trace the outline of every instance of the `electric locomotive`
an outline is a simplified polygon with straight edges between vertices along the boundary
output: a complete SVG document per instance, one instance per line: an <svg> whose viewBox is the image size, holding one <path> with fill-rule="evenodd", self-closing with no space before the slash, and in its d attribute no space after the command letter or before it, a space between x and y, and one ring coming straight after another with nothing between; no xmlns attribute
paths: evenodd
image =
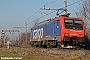
<svg viewBox="0 0 90 60"><path fill-rule="evenodd" d="M87 44L87 40L85 40L85 35L84 22L82 18L73 18L66 15L61 15L61 16L53 18L48 19L43 21L39 23L37 23L39 24L31 28L30 40L30 44L33 46L35 46L42 47L40 46L49 47L54 47L52 46L63 48L68 47L68 46L72 48L73 47L81 47L85 46L85 48Z"/></svg>

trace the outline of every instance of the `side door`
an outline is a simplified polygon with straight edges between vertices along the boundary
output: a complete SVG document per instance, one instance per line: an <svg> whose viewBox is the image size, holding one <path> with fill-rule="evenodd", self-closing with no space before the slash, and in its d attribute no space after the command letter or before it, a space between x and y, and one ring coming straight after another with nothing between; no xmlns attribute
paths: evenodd
<svg viewBox="0 0 90 60"><path fill-rule="evenodd" d="M60 26L60 20L55 20L54 25L54 38L55 36L57 40L60 40L61 31Z"/></svg>

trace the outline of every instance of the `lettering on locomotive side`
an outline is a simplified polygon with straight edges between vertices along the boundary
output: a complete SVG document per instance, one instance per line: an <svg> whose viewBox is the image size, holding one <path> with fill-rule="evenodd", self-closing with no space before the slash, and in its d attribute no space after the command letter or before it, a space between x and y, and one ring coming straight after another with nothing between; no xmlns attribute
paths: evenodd
<svg viewBox="0 0 90 60"><path fill-rule="evenodd" d="M43 36L43 28L39 28L41 29L37 29L33 31L33 39L42 38Z"/></svg>

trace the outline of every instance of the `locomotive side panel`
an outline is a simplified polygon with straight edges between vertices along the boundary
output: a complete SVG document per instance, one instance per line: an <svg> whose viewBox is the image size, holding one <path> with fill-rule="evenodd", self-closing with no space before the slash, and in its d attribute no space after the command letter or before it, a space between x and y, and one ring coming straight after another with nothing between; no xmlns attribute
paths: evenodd
<svg viewBox="0 0 90 60"><path fill-rule="evenodd" d="M60 21L58 19L57 21L55 20L53 21L51 21L47 23L37 26L35 26L35 27L31 29L31 37L30 35L31 40L40 40L38 39L43 40L52 40L58 36L59 37L58 40L60 40L60 33L61 35L60 30Z"/></svg>
<svg viewBox="0 0 90 60"><path fill-rule="evenodd" d="M61 32L60 25L60 21L58 20L52 20L54 21L50 21L46 23L36 26L35 27L31 29L31 34L30 38L31 36L31 40L30 44L33 46L40 46L38 47L42 46L46 46L50 47L55 46L57 47L57 41L61 42L60 41L60 37L61 33L60 30Z"/></svg>

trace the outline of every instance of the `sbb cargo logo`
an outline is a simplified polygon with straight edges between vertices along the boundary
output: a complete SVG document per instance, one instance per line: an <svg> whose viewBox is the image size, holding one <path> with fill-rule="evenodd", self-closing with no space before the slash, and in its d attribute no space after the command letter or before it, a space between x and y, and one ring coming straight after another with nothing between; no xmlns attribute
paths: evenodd
<svg viewBox="0 0 90 60"><path fill-rule="evenodd" d="M42 38L43 36L43 28L39 28L41 29L37 29L33 31L33 39Z"/></svg>

